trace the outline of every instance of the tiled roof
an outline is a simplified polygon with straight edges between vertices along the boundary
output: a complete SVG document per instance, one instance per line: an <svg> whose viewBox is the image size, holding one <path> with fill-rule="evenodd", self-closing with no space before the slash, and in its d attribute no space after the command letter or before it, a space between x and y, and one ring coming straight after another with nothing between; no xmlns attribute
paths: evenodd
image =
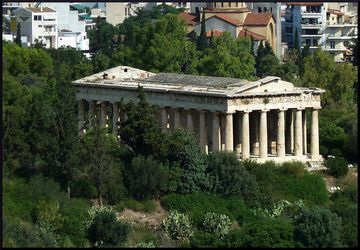
<svg viewBox="0 0 360 250"><path fill-rule="evenodd" d="M213 36L216 37L218 37L222 35L224 31L216 29L211 29L213 30L209 31L206 33L206 37L211 37L211 33L213 32Z"/></svg>
<svg viewBox="0 0 360 250"><path fill-rule="evenodd" d="M179 17L183 20L184 20L187 25L193 25L193 26L197 24L198 23L196 19L197 19L196 14L192 14L184 12L183 12L179 14Z"/></svg>
<svg viewBox="0 0 360 250"><path fill-rule="evenodd" d="M333 14L341 16L345 14L343 13L338 10L332 9L328 9L328 11L326 12Z"/></svg>
<svg viewBox="0 0 360 250"><path fill-rule="evenodd" d="M240 21L225 14L217 14L213 16L211 16L211 17L206 20L208 20L212 18L218 18L235 26L240 26L243 24Z"/></svg>
<svg viewBox="0 0 360 250"><path fill-rule="evenodd" d="M252 37L254 40L259 41L266 40L266 37L265 37L254 32L250 31L246 29L239 31L239 37Z"/></svg>
<svg viewBox="0 0 360 250"><path fill-rule="evenodd" d="M323 5L323 2L289 2L286 4L290 5L294 5L309 6L316 6Z"/></svg>
<svg viewBox="0 0 360 250"><path fill-rule="evenodd" d="M42 8L28 7L26 9L30 10L30 11L35 13L48 12L56 12L56 11L48 7L44 7L41 9Z"/></svg>
<svg viewBox="0 0 360 250"><path fill-rule="evenodd" d="M248 13L244 22L244 25L249 26L264 26L268 25L272 16L272 13Z"/></svg>
<svg viewBox="0 0 360 250"><path fill-rule="evenodd" d="M249 9L246 7L242 8L204 8L205 12L207 12L212 13L210 12L217 13L238 13L249 12Z"/></svg>

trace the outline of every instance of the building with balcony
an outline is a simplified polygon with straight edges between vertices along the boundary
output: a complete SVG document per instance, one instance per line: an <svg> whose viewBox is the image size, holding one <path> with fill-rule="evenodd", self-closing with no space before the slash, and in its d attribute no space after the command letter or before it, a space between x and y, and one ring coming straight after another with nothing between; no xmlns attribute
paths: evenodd
<svg viewBox="0 0 360 250"><path fill-rule="evenodd" d="M57 15L56 11L50 8L42 6L38 8L32 7L23 8L19 8L14 11L16 22L20 24L21 31L21 35L27 37L28 44L26 45L30 46L36 43L36 41L43 42L47 48L57 48L57 37L58 39L57 28L58 25L57 20Z"/></svg>

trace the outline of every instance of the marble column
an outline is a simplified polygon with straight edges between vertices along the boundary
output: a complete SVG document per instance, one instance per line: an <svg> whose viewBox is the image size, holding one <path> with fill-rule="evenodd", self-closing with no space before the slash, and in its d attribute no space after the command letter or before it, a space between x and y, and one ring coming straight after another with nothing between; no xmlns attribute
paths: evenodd
<svg viewBox="0 0 360 250"><path fill-rule="evenodd" d="M212 150L215 151L220 151L221 149L221 134L220 127L219 114L218 112L214 112L212 113L213 117L213 131L212 136L213 146Z"/></svg>
<svg viewBox="0 0 360 250"><path fill-rule="evenodd" d="M117 136L118 130L118 123L120 115L119 114L119 108L117 103L115 102L113 103L112 104L113 109L112 107L113 114L112 117L112 131L113 135Z"/></svg>
<svg viewBox="0 0 360 250"><path fill-rule="evenodd" d="M277 138L277 157L285 157L285 114L284 109L280 109L279 111L278 109L278 121Z"/></svg>
<svg viewBox="0 0 360 250"><path fill-rule="evenodd" d="M107 109L106 105L104 101L101 102L100 117L100 125L101 127L105 127L106 123L106 119Z"/></svg>
<svg viewBox="0 0 360 250"><path fill-rule="evenodd" d="M85 117L85 101L81 99L81 100L78 101L78 106L79 104L78 111L78 134L81 135L83 134L84 125Z"/></svg>
<svg viewBox="0 0 360 250"><path fill-rule="evenodd" d="M246 159L250 157L250 145L249 126L249 111L244 111L242 117L242 159Z"/></svg>
<svg viewBox="0 0 360 250"><path fill-rule="evenodd" d="M233 113L225 113L225 134L224 132L225 138L225 150L233 152L232 151L234 150L233 143L234 138L233 137Z"/></svg>
<svg viewBox="0 0 360 250"><path fill-rule="evenodd" d="M291 112L291 116L290 131L290 144L291 152L293 155L294 151L294 124L295 122L294 119L295 121L294 117L295 119L294 110L292 109L289 111Z"/></svg>
<svg viewBox="0 0 360 250"><path fill-rule="evenodd" d="M253 111L250 116L252 119L251 118L252 123L251 130L252 128L253 135L251 149L252 147L252 154L255 156L259 156L259 119L260 119L259 114L257 111Z"/></svg>
<svg viewBox="0 0 360 250"><path fill-rule="evenodd" d="M206 112L203 110L199 110L199 139L201 148L203 149L206 154L208 154L208 149L207 134L206 117Z"/></svg>
<svg viewBox="0 0 360 250"><path fill-rule="evenodd" d="M269 110L261 110L260 113L260 125L259 136L260 150L259 154L260 158L264 159L267 158L268 152L268 140L267 135L268 137L267 126L267 111Z"/></svg>
<svg viewBox="0 0 360 250"><path fill-rule="evenodd" d="M285 142L286 140L285 147L285 152L288 154L292 154L292 118L292 109L287 109L285 113Z"/></svg>
<svg viewBox="0 0 360 250"><path fill-rule="evenodd" d="M302 120L303 126L303 150L304 150L303 154L306 155L307 155L307 133L306 116L306 109L304 109L302 118L304 119Z"/></svg>
<svg viewBox="0 0 360 250"><path fill-rule="evenodd" d="M313 107L312 113L311 132L311 153L312 159L316 159L315 160L319 158L319 135L318 116L318 109L314 108Z"/></svg>
<svg viewBox="0 0 360 250"><path fill-rule="evenodd" d="M301 156L303 153L303 138L302 133L303 129L302 122L303 121L302 116L302 109L298 109L296 110L295 127L295 141L294 150L295 156Z"/></svg>
<svg viewBox="0 0 360 250"><path fill-rule="evenodd" d="M236 138L235 146L236 150L236 152L239 156L241 153L241 149L242 145L241 140L242 142L241 133L242 135L241 128L241 114L238 112L237 111L234 115L234 118L236 122L235 125L234 131L236 131L236 133L234 133L234 135Z"/></svg>
<svg viewBox="0 0 360 250"><path fill-rule="evenodd" d="M181 127L181 113L179 109L177 108L175 108L174 111L174 130Z"/></svg>
<svg viewBox="0 0 360 250"><path fill-rule="evenodd" d="M190 109L186 109L186 125L187 129L191 132L194 132L194 126L193 117L192 110Z"/></svg>
<svg viewBox="0 0 360 250"><path fill-rule="evenodd" d="M90 129L94 128L94 126L96 122L97 118L96 113L96 101L94 100L90 100L89 103L89 127Z"/></svg>
<svg viewBox="0 0 360 250"><path fill-rule="evenodd" d="M161 108L161 127L163 132L166 132L167 131L168 121L168 111L166 107L162 107L164 108Z"/></svg>

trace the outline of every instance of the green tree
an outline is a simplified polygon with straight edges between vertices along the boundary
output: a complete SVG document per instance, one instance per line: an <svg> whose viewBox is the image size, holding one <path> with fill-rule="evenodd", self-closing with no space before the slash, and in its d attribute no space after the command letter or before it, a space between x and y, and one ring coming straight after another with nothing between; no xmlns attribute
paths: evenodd
<svg viewBox="0 0 360 250"><path fill-rule="evenodd" d="M202 11L201 27L200 36L198 38L197 45L197 49L204 52L208 45L207 43L207 41L205 22L205 10Z"/></svg>
<svg viewBox="0 0 360 250"><path fill-rule="evenodd" d="M110 60L110 58L108 56L101 52L97 53L93 56L93 63L94 73L97 73L105 70L109 68Z"/></svg>
<svg viewBox="0 0 360 250"><path fill-rule="evenodd" d="M328 169L329 170L329 174L337 178L345 176L348 172L348 162L342 157L337 156L334 158L328 158L326 161L325 165Z"/></svg>
<svg viewBox="0 0 360 250"><path fill-rule="evenodd" d="M296 219L295 224L295 232L296 240L304 247L341 247L342 245L340 238L341 219L335 214L326 209L316 207L311 209L304 209L301 215Z"/></svg>
<svg viewBox="0 0 360 250"><path fill-rule="evenodd" d="M16 37L14 41L14 42L20 46L22 45L21 42L21 30L20 23L18 23L17 26Z"/></svg>

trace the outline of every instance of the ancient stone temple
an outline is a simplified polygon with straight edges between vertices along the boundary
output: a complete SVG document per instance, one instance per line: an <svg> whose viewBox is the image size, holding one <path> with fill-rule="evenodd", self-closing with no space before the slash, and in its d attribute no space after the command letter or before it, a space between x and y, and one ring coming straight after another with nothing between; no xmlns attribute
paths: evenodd
<svg viewBox="0 0 360 250"><path fill-rule="evenodd" d="M118 127L118 121L127 117L119 109L119 102L137 101L139 84L143 88L148 102L158 108L157 116L163 131L171 131L180 127L186 128L194 133L204 151L207 152L224 150L235 151L242 160L250 158L262 162L269 160L280 162L292 160L307 161L318 161L322 159L319 153L319 140L318 111L321 107L320 102L320 94L326 92L322 89L316 88L295 87L292 83L282 80L278 77L268 77L255 81L232 78L200 76L166 73L157 74L125 66L119 66L72 82L77 90L76 97L79 102L79 134L84 132L86 114L95 117L97 106L100 110L100 126L112 126L115 135ZM307 124L306 117L311 117L310 128ZM112 121L107 120L111 117Z"/></svg>

